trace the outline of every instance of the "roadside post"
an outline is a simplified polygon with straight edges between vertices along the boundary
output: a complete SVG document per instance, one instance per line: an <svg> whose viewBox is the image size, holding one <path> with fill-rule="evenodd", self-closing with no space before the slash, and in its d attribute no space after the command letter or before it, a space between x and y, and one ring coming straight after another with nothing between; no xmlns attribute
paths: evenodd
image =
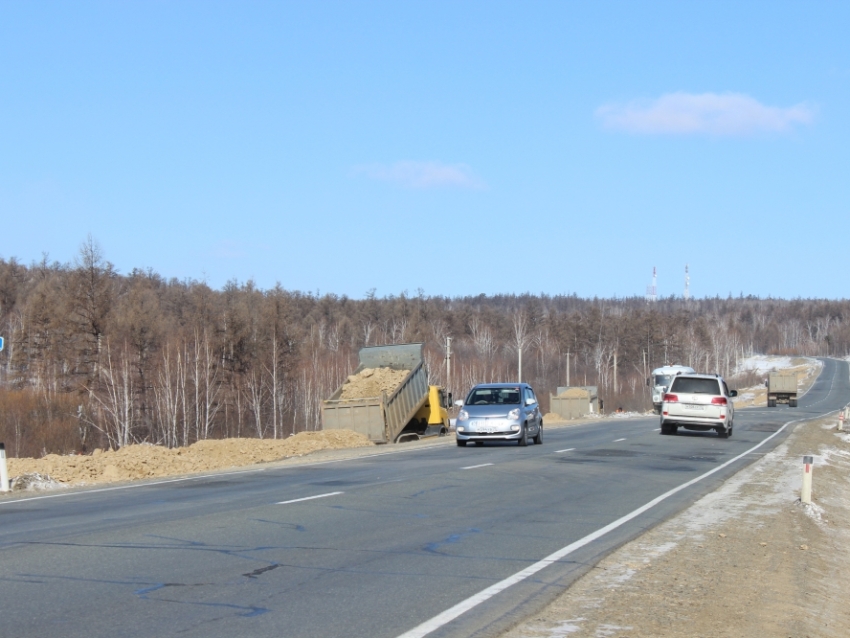
<svg viewBox="0 0 850 638"><path fill-rule="evenodd" d="M801 502L805 504L811 504L812 479L813 461L813 456L803 456L804 469L801 496Z"/></svg>
<svg viewBox="0 0 850 638"><path fill-rule="evenodd" d="M6 492L10 491L9 479L6 460L5 443L0 443L0 492Z"/></svg>

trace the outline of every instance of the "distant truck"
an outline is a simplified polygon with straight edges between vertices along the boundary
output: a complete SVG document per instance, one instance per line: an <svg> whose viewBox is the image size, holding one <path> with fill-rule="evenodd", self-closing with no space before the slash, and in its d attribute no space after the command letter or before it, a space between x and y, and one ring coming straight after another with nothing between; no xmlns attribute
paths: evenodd
<svg viewBox="0 0 850 638"><path fill-rule="evenodd" d="M388 393L382 391L376 396L342 399L346 384L341 385L328 400L323 401L322 408L323 430L347 429L364 434L375 443L389 443L447 434L449 430L449 421L447 409L451 404L451 396L446 394L443 388L429 385L422 352L423 343L363 347L358 353L359 365L353 375L357 375L367 369L390 368L397 371L407 371L400 383Z"/></svg>
<svg viewBox="0 0 850 638"><path fill-rule="evenodd" d="M781 371L768 373L767 388L767 407L776 407L777 404L786 404L790 407L795 408L798 404L797 398L798 386L797 373L788 371Z"/></svg>
<svg viewBox="0 0 850 638"><path fill-rule="evenodd" d="M661 409L664 395L670 386L674 377L680 374L694 374L695 370L690 367L679 365L670 365L658 368L652 371L650 378L647 380L647 384L651 389L651 393L654 411L657 414L661 414Z"/></svg>

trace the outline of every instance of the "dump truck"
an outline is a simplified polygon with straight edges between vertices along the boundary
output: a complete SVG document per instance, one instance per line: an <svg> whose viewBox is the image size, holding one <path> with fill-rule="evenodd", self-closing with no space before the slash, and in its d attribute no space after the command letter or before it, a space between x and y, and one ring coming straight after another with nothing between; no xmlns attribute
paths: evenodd
<svg viewBox="0 0 850 638"><path fill-rule="evenodd" d="M767 388L767 407L776 407L777 404L786 404L791 408L797 407L798 378L796 372L784 371L772 372L768 373Z"/></svg>
<svg viewBox="0 0 850 638"><path fill-rule="evenodd" d="M447 409L451 404L451 396L446 394L443 388L428 384L428 376L423 359L423 343L363 347L358 353L359 365L352 375L322 405L323 430L347 429L364 434L374 443L391 443L447 434L450 428ZM367 392L374 396L353 396L347 391L361 375L379 376L389 380L393 387Z"/></svg>

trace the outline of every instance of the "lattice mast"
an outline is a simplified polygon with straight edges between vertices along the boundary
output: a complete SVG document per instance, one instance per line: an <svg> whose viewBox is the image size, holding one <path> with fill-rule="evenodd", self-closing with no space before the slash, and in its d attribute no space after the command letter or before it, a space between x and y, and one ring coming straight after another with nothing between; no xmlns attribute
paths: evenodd
<svg viewBox="0 0 850 638"><path fill-rule="evenodd" d="M655 265L653 268L652 284L649 286L647 286L646 299L647 302L657 302L657 273Z"/></svg>
<svg viewBox="0 0 850 638"><path fill-rule="evenodd" d="M685 269L685 275L684 296L684 300L687 301L690 299L690 289L689 291L690 283L689 270L689 266L690 265L686 264Z"/></svg>

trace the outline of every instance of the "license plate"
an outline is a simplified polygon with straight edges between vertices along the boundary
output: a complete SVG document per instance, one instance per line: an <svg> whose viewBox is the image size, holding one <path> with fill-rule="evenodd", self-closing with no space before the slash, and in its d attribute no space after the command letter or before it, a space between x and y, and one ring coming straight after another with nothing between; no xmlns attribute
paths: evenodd
<svg viewBox="0 0 850 638"><path fill-rule="evenodd" d="M705 410L703 405L695 404L683 404L683 407L688 410L692 410L699 411Z"/></svg>
<svg viewBox="0 0 850 638"><path fill-rule="evenodd" d="M496 423L489 423L485 420L479 420L477 421L471 421L470 425L472 431L481 432L492 433L496 431Z"/></svg>

